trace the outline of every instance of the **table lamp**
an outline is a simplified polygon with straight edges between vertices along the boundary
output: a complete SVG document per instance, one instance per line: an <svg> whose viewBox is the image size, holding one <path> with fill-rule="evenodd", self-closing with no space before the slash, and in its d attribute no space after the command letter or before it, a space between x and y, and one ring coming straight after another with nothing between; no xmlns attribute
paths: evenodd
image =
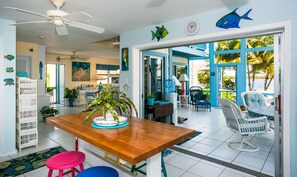
<svg viewBox="0 0 297 177"><path fill-rule="evenodd" d="M172 79L174 80L175 84L175 86L179 87L182 86L182 85L178 79L177 80L176 76L172 75Z"/></svg>

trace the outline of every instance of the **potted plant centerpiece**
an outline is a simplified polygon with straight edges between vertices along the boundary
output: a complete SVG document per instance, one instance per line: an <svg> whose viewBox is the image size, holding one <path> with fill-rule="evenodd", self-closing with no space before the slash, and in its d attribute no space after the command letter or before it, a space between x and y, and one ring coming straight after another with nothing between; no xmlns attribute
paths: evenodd
<svg viewBox="0 0 297 177"><path fill-rule="evenodd" d="M155 95L153 94L149 94L147 97L147 104L150 105L154 105Z"/></svg>
<svg viewBox="0 0 297 177"><path fill-rule="evenodd" d="M73 105L74 99L78 97L78 94L76 89L70 89L67 87L65 87L64 92L64 98L68 98L69 102L69 107L73 107Z"/></svg>
<svg viewBox="0 0 297 177"><path fill-rule="evenodd" d="M138 113L136 108L134 104L131 99L126 96L126 94L120 91L116 91L115 88L110 85L105 85L101 91L99 92L98 97L85 108L84 111L89 111L90 109L90 112L86 117L83 122L84 125L93 115L95 113L100 110L101 110L105 121L107 118L112 116L114 121L119 121L119 118L115 109L121 109L124 113L130 112L130 108L135 110L136 114L137 118L138 117Z"/></svg>
<svg viewBox="0 0 297 177"><path fill-rule="evenodd" d="M42 114L44 122L45 121L47 117L52 117L58 114L59 114L59 112L56 108L48 106L44 106L40 111L41 115Z"/></svg>

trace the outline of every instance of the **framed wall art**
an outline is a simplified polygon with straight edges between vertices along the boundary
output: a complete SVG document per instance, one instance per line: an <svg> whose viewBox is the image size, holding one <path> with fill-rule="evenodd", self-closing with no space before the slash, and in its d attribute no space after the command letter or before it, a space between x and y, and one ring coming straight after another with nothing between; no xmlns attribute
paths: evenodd
<svg viewBox="0 0 297 177"><path fill-rule="evenodd" d="M90 63L88 62L72 62L72 81L90 81Z"/></svg>
<svg viewBox="0 0 297 177"><path fill-rule="evenodd" d="M129 69L129 53L128 53L129 51L128 50L130 49L126 48L122 48L122 52L121 65L122 71L128 71Z"/></svg>

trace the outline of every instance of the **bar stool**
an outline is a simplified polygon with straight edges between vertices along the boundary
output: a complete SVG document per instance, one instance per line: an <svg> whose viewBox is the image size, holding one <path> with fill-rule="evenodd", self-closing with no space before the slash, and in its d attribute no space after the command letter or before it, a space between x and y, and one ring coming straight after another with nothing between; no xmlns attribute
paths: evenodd
<svg viewBox="0 0 297 177"><path fill-rule="evenodd" d="M110 167L104 166L94 166L96 167L91 167L79 173L76 177L93 177L91 176L96 177L119 177L119 176L118 172L114 169Z"/></svg>
<svg viewBox="0 0 297 177"><path fill-rule="evenodd" d="M67 152L63 152L55 155L49 158L46 162L46 166L49 168L48 177L50 177L52 176L53 170L59 170L59 173L58 177L61 177L71 172L72 176L73 177L75 177L75 172L79 173L79 172L84 170L83 163L85 160L85 154L81 152L77 151L71 151ZM62 171L67 169L72 169L66 172L64 172ZM74 167L79 166L80 168L80 170L79 170Z"/></svg>

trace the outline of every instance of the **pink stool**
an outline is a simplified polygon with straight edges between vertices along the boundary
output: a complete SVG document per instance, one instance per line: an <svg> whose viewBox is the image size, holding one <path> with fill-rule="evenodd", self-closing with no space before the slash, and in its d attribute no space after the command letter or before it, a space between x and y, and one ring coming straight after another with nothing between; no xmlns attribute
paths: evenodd
<svg viewBox="0 0 297 177"><path fill-rule="evenodd" d="M46 165L49 169L48 177L51 177L52 175L53 170L59 170L59 174L58 177L62 177L62 176L67 174L71 172L72 176L73 177L75 177L75 172L79 173L79 172L84 170L83 163L85 159L85 154L81 152L77 151L70 151L68 152L63 152L53 156L46 161ZM68 169L71 168L71 170L63 173L63 170ZM78 166L79 164L80 170L79 170L74 167Z"/></svg>

